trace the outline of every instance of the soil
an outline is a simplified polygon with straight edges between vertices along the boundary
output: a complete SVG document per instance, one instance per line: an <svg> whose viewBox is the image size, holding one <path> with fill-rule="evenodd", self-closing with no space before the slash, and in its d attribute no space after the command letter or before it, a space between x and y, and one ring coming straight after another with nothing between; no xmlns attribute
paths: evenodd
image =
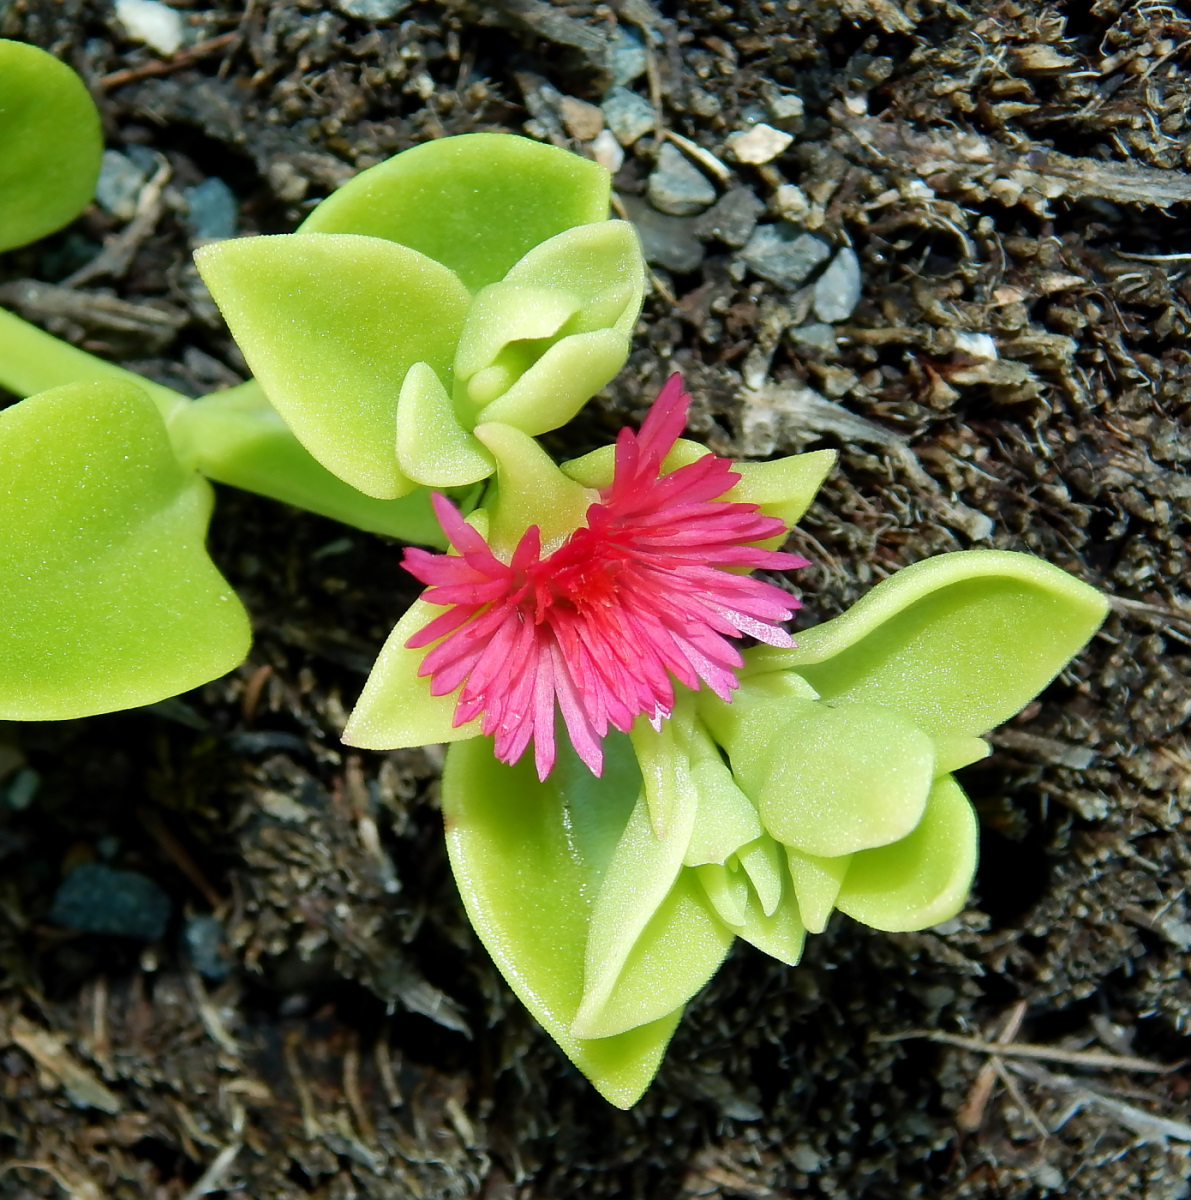
<svg viewBox="0 0 1191 1200"><path fill-rule="evenodd" d="M0 33L51 48L91 83L112 149L147 148L169 167L134 218L92 208L69 231L0 261L4 300L71 339L194 395L242 379L245 368L190 266L185 189L217 176L237 195L240 233L289 231L317 200L356 171L430 136L503 128L584 150L615 73L651 105L655 126L627 150L615 184L623 205L656 229L652 286L629 367L550 447L579 454L639 417L667 372L680 367L696 399L691 428L720 454L756 457L832 445L842 459L790 545L816 564L800 574L808 623L834 616L890 572L931 554L977 545L1035 552L1112 594L1113 616L1079 659L995 740L995 755L961 775L982 816L982 860L970 908L946 926L918 934L881 936L838 917L791 970L741 944L687 1013L654 1086L628 1114L604 1103L514 1000L465 921L443 850L437 802L440 750L348 754L337 737L378 647L413 592L392 543L223 488L210 547L257 623L251 658L233 675L151 709L58 724L0 726L0 1196L118 1200L429 1198L1028 1198L1048 1196L1174 1200L1191 1192L1187 1125L1191 850L1190 424L1190 14L1168 3L906 0L829 2L396 3L375 23L314 1L172 2L188 21L188 46L168 60L132 41L100 0L0 0ZM790 220L860 257L863 296L830 338L812 341L814 288L762 279L737 253L755 217ZM152 880L171 901L166 935L153 941L72 933L50 918L56 891L69 869L90 860ZM646 183L664 138L736 204L721 222L647 212ZM793 139L763 164L734 159L729 136L762 120ZM988 1055L997 1037L1038 1047L1036 1057Z"/></svg>

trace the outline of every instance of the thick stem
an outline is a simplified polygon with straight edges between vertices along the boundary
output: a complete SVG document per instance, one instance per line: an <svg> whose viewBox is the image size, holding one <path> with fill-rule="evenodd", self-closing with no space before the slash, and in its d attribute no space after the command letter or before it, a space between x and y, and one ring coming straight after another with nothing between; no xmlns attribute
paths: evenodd
<svg viewBox="0 0 1191 1200"><path fill-rule="evenodd" d="M243 385L204 397L175 412L169 423L171 437L181 456L194 463L209 478L312 511L366 531L384 534L397 539L445 548L445 542L430 503L430 494L424 487L396 500L376 499L356 490L320 465L293 435L254 380Z"/></svg>
<svg viewBox="0 0 1191 1200"><path fill-rule="evenodd" d="M5 310L0 308L0 386L22 396L28 396L69 384L116 379L138 385L154 399L167 423L176 410L188 403L187 397L74 347Z"/></svg>

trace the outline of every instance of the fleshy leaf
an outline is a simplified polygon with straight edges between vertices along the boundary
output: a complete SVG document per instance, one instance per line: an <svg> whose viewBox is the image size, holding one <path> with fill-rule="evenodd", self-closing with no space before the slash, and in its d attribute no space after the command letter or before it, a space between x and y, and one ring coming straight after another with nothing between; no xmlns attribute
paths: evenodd
<svg viewBox="0 0 1191 1200"><path fill-rule="evenodd" d="M617 1107L629 1108L650 1084L682 1009L614 1037L594 1040L579 1039L570 1032L583 990L585 952L593 896L601 885L642 785L627 738L613 734L605 744L605 774L597 780L563 740L555 770L540 784L528 757L511 767L497 762L486 737L450 747L443 778L442 803L452 869L471 923L514 992L601 1094Z"/></svg>
<svg viewBox="0 0 1191 1200"><path fill-rule="evenodd" d="M587 509L595 496L563 474L535 440L518 429L499 423L477 425L475 435L496 460L498 485L495 501L490 504L491 518L489 542L497 555L510 555L528 527L538 525L544 548L560 541L584 521Z"/></svg>
<svg viewBox="0 0 1191 1200"><path fill-rule="evenodd" d="M436 139L412 148L354 177L317 206L301 227L301 232L364 234L401 243L449 267L473 291L501 279L531 248L571 227L605 220L609 210L610 176L604 168L577 155L510 134L478 133Z"/></svg>
<svg viewBox="0 0 1191 1200"><path fill-rule="evenodd" d="M695 825L684 859L685 865L694 867L707 863L721 864L741 847L759 838L763 831L760 819L753 804L739 787L717 749L697 725L692 744L691 774L698 796L698 806Z"/></svg>
<svg viewBox="0 0 1191 1200"><path fill-rule="evenodd" d="M754 799L765 831L784 844L815 856L834 857L894 842L906 836L921 819L934 774L934 743L901 712L868 704L842 704L837 707L818 701L798 705L783 722L758 730L751 721L742 736L725 744L734 765L742 754L763 756L764 781Z"/></svg>
<svg viewBox="0 0 1191 1200"><path fill-rule="evenodd" d="M791 528L801 519L838 457L837 451L823 450L780 458L769 462L738 463L733 467L741 476L740 481L722 498L726 501L757 504L766 515L777 517ZM780 535L761 544L776 549L785 539Z"/></svg>
<svg viewBox="0 0 1191 1200"><path fill-rule="evenodd" d="M739 926L746 922L749 897L749 877L734 863L734 869L722 864L708 863L694 867L695 874L718 917L728 925Z"/></svg>
<svg viewBox="0 0 1191 1200"><path fill-rule="evenodd" d="M801 916L808 932L817 934L823 932L847 873L853 856L847 855L831 858L823 858L804 854L787 846L786 851L790 873Z"/></svg>
<svg viewBox="0 0 1191 1200"><path fill-rule="evenodd" d="M69 67L38 47L0 38L0 251L27 244L51 233L73 220L90 203L99 174L103 144L99 115L84 83Z"/></svg>
<svg viewBox="0 0 1191 1200"><path fill-rule="evenodd" d="M398 499L381 499L363 494L327 470L302 445L269 402L254 379L245 384L178 405L168 422L172 442L209 478L309 510L369 532L444 549L446 544L426 490L422 487Z"/></svg>
<svg viewBox="0 0 1191 1200"><path fill-rule="evenodd" d="M459 423L448 392L433 369L427 363L419 362L411 366L401 387L397 410L397 457L399 466L408 477L425 486L440 488L465 485L487 478L495 468L495 462L480 442Z"/></svg>
<svg viewBox="0 0 1191 1200"><path fill-rule="evenodd" d="M579 458L564 462L560 468L569 477L589 488L604 489L610 486L613 480L615 468L615 446L610 444L600 447ZM712 453L707 447L688 439L679 438L662 462L661 474L666 474Z"/></svg>
<svg viewBox="0 0 1191 1200"><path fill-rule="evenodd" d="M935 782L924 816L915 831L897 843L853 855L835 906L859 922L887 932L902 932L923 929L948 919L961 910L969 892L977 861L978 826L973 808L957 782L949 775Z"/></svg>
<svg viewBox="0 0 1191 1200"><path fill-rule="evenodd" d="M749 888L749 902L746 908L744 922L738 926L732 926L732 932L761 951L791 966L796 965L800 960L805 940L806 930L800 915L791 880L783 873L782 890L780 898L770 913L766 913L755 890Z"/></svg>
<svg viewBox="0 0 1191 1200"><path fill-rule="evenodd" d="M1042 690L1091 637L1108 612L1105 597L1060 569L1026 554L988 550L973 550L941 555L903 569L882 582L844 615L798 634L797 650L761 649L746 652L745 677L757 678L763 673L792 667L826 699L874 703L904 711L927 734L982 734L1015 714Z"/></svg>
<svg viewBox="0 0 1191 1200"><path fill-rule="evenodd" d="M98 382L61 387L26 400L0 412L0 718L22 720L66 719L153 703L207 682L234 668L246 655L251 634L246 611L205 552L204 541L213 499L209 483L177 462L156 404L134 384Z"/></svg>
<svg viewBox="0 0 1191 1200"><path fill-rule="evenodd" d="M564 424L623 364L642 299L644 282L643 260L636 236L628 222L607 221L571 229L532 249L502 280L478 293L465 325L455 362L456 379L468 402L479 412L478 421L502 421L535 435Z"/></svg>
<svg viewBox="0 0 1191 1200"><path fill-rule="evenodd" d="M694 827L698 801L684 744L687 721L681 713L656 732L640 717L631 737L642 780L642 791L609 864L593 906L585 962L584 995L571 1030L581 1037L612 1036L657 1018L688 1001L717 969L732 941L731 934L715 916L704 893L681 864Z"/></svg>
<svg viewBox="0 0 1191 1200"><path fill-rule="evenodd" d="M609 1037L624 1036L638 1028L650 1028L674 1005L677 1011L705 985L725 959L736 933L717 916L692 871L684 868L631 948L615 986L598 1011L587 1009L587 999L577 1015L573 1032L588 1031Z"/></svg>
<svg viewBox="0 0 1191 1200"><path fill-rule="evenodd" d="M294 234L225 240L199 249L194 258L253 372L276 409L314 457L336 475L366 494L389 500L408 493L415 485L399 468L394 442L400 389L411 366L425 361L441 380L449 381L454 349L471 297L456 275L424 255L381 238L324 234Z"/></svg>
<svg viewBox="0 0 1191 1200"><path fill-rule="evenodd" d="M771 916L777 908L784 890L784 882L787 872L784 854L772 837L764 835L738 851L737 857L748 877L765 916Z"/></svg>
<svg viewBox="0 0 1191 1200"><path fill-rule="evenodd" d="M576 333L554 342L530 368L506 391L479 412L477 421L508 423L535 437L560 427L572 418L592 396L613 379L628 357L631 340L614 329L600 329Z"/></svg>
<svg viewBox="0 0 1191 1200"><path fill-rule="evenodd" d="M456 728L452 721L458 697L455 693L439 696L431 695L430 679L416 674L426 655L426 648L408 649L405 642L444 611L441 607L417 600L402 616L385 643L343 732L342 739L347 745L382 750L451 742L479 736L479 718Z"/></svg>

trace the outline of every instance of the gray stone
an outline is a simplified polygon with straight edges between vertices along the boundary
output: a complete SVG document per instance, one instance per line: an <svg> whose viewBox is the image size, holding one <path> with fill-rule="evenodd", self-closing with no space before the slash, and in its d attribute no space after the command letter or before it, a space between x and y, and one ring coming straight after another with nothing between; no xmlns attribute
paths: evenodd
<svg viewBox="0 0 1191 1200"><path fill-rule="evenodd" d="M702 262L704 252L702 244L694 235L692 218L677 217L660 213L639 197L625 195L622 199L627 215L634 225L640 239L643 253L647 261L679 273L686 273L696 270Z"/></svg>
<svg viewBox="0 0 1191 1200"><path fill-rule="evenodd" d="M195 186L185 189L183 194L188 206L188 214L185 221L192 238L196 240L220 240L233 237L237 234L238 218L238 203L232 190L219 178L212 177Z"/></svg>
<svg viewBox="0 0 1191 1200"><path fill-rule="evenodd" d="M793 288L801 284L819 264L829 257L830 249L822 240L786 222L757 226L741 254L742 259L755 274L781 286Z"/></svg>
<svg viewBox="0 0 1191 1200"><path fill-rule="evenodd" d="M624 87L615 87L607 95L602 104L606 125L622 146L629 146L655 127L655 113L649 101Z"/></svg>
<svg viewBox="0 0 1191 1200"><path fill-rule="evenodd" d="M217 983L227 979L231 972L232 963L223 926L217 918L209 914L200 914L187 918L182 933L183 946L189 961L204 978Z"/></svg>
<svg viewBox="0 0 1191 1200"><path fill-rule="evenodd" d="M128 221L134 215L139 194L148 177L149 169L144 169L129 157L115 150L104 150L102 158L101 167L95 191L95 199L101 207L119 220Z"/></svg>
<svg viewBox="0 0 1191 1200"><path fill-rule="evenodd" d="M761 200L747 187L737 187L730 190L717 201L715 205L700 217L695 227L696 236L705 239L716 239L734 248L739 248L747 243L765 206Z"/></svg>
<svg viewBox="0 0 1191 1200"><path fill-rule="evenodd" d="M362 20L377 22L391 19L409 7L413 0L335 0L335 7L344 14Z"/></svg>
<svg viewBox="0 0 1191 1200"><path fill-rule="evenodd" d="M647 69L647 56L644 44L639 34L632 29L619 24L608 43L608 66L615 85L625 85L644 75Z"/></svg>
<svg viewBox="0 0 1191 1200"><path fill-rule="evenodd" d="M716 199L715 189L702 173L669 141L661 147L656 165L648 180L647 193L650 201L659 211L676 216L689 216L704 212Z"/></svg>
<svg viewBox="0 0 1191 1200"><path fill-rule="evenodd" d="M171 899L156 883L138 872L112 868L100 863L90 862L76 867L57 888L48 917L50 923L86 933L112 935L147 941L157 940L164 935L172 910Z"/></svg>
<svg viewBox="0 0 1191 1200"><path fill-rule="evenodd" d="M795 344L832 353L838 350L838 339L832 324L818 322L788 329L788 338Z"/></svg>
<svg viewBox="0 0 1191 1200"><path fill-rule="evenodd" d="M851 248L845 247L840 250L815 284L813 303L815 312L821 321L830 323L845 320L850 317L860 299L861 291L861 277L858 257Z"/></svg>

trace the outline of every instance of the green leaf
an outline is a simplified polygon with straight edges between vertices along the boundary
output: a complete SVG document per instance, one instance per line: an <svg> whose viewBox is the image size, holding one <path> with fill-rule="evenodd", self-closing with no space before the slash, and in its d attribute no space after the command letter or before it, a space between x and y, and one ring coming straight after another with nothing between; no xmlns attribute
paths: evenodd
<svg viewBox="0 0 1191 1200"><path fill-rule="evenodd" d="M430 690L430 679L416 674L427 652L425 647L411 649L406 647L407 640L446 610L418 599L401 617L383 647L342 735L345 744L368 749L384 750L458 741L479 736L479 718L459 727L452 725L458 693L434 697Z"/></svg>
<svg viewBox="0 0 1191 1200"><path fill-rule="evenodd" d="M743 922L729 927L734 934L763 952L791 966L796 965L800 960L805 941L806 929L800 915L791 880L783 870L780 897L768 913L755 887L749 886Z"/></svg>
<svg viewBox="0 0 1191 1200"><path fill-rule="evenodd" d="M906 836L920 821L934 775L934 743L901 712L871 704L839 704L817 701L800 704L784 719L758 729L750 725L742 737L724 743L734 764L741 755L759 755L764 781L755 797L761 822L768 833L782 843L817 857L835 857L893 842Z"/></svg>
<svg viewBox="0 0 1191 1200"><path fill-rule="evenodd" d="M949 919L961 910L969 892L977 861L978 826L972 806L955 780L948 776L935 782L923 819L911 835L894 844L854 854L834 905L859 922L887 932L904 932L926 928Z"/></svg>
<svg viewBox="0 0 1191 1200"><path fill-rule="evenodd" d="M736 463L733 469L741 475L740 481L721 498L728 502L757 504L765 515L776 517L791 528L801 519L838 457L837 451L825 450L789 456L768 462ZM786 539L783 533L760 544L769 548L777 548Z"/></svg>
<svg viewBox="0 0 1191 1200"><path fill-rule="evenodd" d="M851 854L827 859L804 854L787 846L786 854L800 914L808 933L823 933L852 860Z"/></svg>
<svg viewBox="0 0 1191 1200"><path fill-rule="evenodd" d="M82 80L72 70L45 51L28 44L0 39L0 252L35 241L72 221L91 202L104 149L99 115Z"/></svg>
<svg viewBox="0 0 1191 1200"><path fill-rule="evenodd" d="M511 426L495 422L476 426L475 435L497 462L497 487L494 500L484 502L491 515L491 526L487 540L497 555L507 561L526 530L535 524L540 530L543 548L546 553L584 522L588 507L597 497L564 474L531 436Z"/></svg>
<svg viewBox="0 0 1191 1200"><path fill-rule="evenodd" d="M182 404L171 415L168 426L174 446L208 478L278 500L339 521L359 529L445 550L446 544L430 502L430 492L420 487L399 499L379 499L360 492L327 470L308 452L270 404L255 379L244 384Z"/></svg>
<svg viewBox="0 0 1191 1200"><path fill-rule="evenodd" d="M624 365L643 295L645 266L633 227L624 221L606 221L571 229L533 248L504 278L478 293L460 340L454 371L462 394L477 413L476 421L501 421L535 436L566 423Z"/></svg>
<svg viewBox="0 0 1191 1200"><path fill-rule="evenodd" d="M212 503L212 489L200 476L179 466L155 403L134 384L101 382L67 386L35 396L0 412L0 718L22 720L65 719L153 703L209 681L234 668L245 656L251 639L247 613L205 553L204 540Z"/></svg>
<svg viewBox="0 0 1191 1200"><path fill-rule="evenodd" d="M411 366L402 385L398 401L396 446L399 465L406 475L424 485L437 488L463 486L487 478L495 468L494 460L479 441L460 424L447 391L437 375L428 364L421 362Z"/></svg>
<svg viewBox="0 0 1191 1200"><path fill-rule="evenodd" d="M265 394L306 448L325 467L363 493L387 500L410 492L415 485L399 468L396 454L398 401L407 373L415 363L425 362L441 380L449 381L452 356L471 297L454 273L420 253L378 238L322 233L230 239L197 250L195 261Z"/></svg>
<svg viewBox="0 0 1191 1200"><path fill-rule="evenodd" d="M660 1018L689 1000L715 972L731 944L732 934L714 914L690 872L683 870L683 859L694 827L698 799L680 731L684 722L677 718L665 722L657 733L639 719L631 737L644 787L608 864L591 912L586 952L583 998L571 1030L580 1037L608 1037Z"/></svg>
<svg viewBox="0 0 1191 1200"><path fill-rule="evenodd" d="M627 738L612 734L606 741L604 777L596 780L563 740L555 769L544 783L538 783L530 756L511 768L496 761L488 738L462 742L449 748L443 780L442 805L452 868L471 923L514 992L581 1071L612 1104L630 1108L652 1080L682 1009L613 1037L593 1040L576 1037L571 1031L583 991L585 952L592 904L640 792L641 781Z"/></svg>
<svg viewBox="0 0 1191 1200"><path fill-rule="evenodd" d="M1063 571L1029 555L991 550L973 550L937 556L904 569L882 582L844 615L798 634L798 649L749 651L743 676L758 678L767 673L792 667L827 700L871 703L902 710L927 734L982 734L1012 716L1049 683L1095 632L1109 610L1105 597Z"/></svg>
<svg viewBox="0 0 1191 1200"><path fill-rule="evenodd" d="M610 177L605 168L569 152L508 134L479 133L436 139L410 149L356 176L323 201L300 227L302 232L365 234L403 244L447 266L473 291L500 280L531 248L571 227L605 220L609 209Z"/></svg>

